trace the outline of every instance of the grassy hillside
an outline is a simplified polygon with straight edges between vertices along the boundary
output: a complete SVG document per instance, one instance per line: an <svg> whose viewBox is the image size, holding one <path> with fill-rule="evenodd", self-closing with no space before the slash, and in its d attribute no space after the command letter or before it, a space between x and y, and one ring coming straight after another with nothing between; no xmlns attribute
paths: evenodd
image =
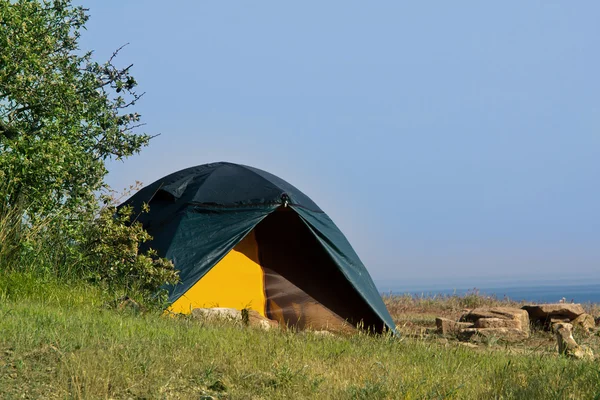
<svg viewBox="0 0 600 400"><path fill-rule="evenodd" d="M18 273L0 274L0 398L118 398L197 399L206 396L231 399L314 398L354 399L405 398L411 399L540 398L600 398L600 369L597 362L576 361L557 356L554 352L527 347L509 348L494 343L475 349L431 335L406 334L402 339L361 335L349 337L326 337L309 333L297 334L278 331L266 332L225 323L209 326L193 319L162 317L159 312L138 313L109 306L112 299L95 287L61 282ZM417 303L407 298L388 299L392 311L405 328L421 319L429 325L431 315L444 310L450 313L464 305L464 301L489 301L476 297L466 300L453 298Z"/></svg>

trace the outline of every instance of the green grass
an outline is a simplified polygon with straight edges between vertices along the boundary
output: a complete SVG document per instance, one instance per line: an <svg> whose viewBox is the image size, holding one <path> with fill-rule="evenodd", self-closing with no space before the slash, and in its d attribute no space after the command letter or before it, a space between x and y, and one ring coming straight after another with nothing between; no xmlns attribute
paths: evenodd
<svg viewBox="0 0 600 400"><path fill-rule="evenodd" d="M574 361L550 353L526 349L517 353L498 346L476 350L434 338L424 339L377 337L359 334L347 337L325 337L312 334L275 331L265 332L228 323L209 326L193 319L165 317L159 312L138 313L128 310L120 311L107 306L113 299L96 287L83 284L69 284L53 279L18 273L0 273L0 398L104 398L197 399L207 396L232 399L315 398L352 399L438 399L515 398L519 399L592 398L600 394L600 368L597 362Z"/></svg>

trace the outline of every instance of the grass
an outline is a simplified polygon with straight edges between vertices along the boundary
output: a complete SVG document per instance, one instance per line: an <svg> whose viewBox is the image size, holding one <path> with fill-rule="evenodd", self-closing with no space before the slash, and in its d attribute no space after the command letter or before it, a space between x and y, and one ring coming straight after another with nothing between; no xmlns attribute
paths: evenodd
<svg viewBox="0 0 600 400"><path fill-rule="evenodd" d="M67 283L51 278L14 272L0 274L0 398L54 398L175 399L224 398L228 399L319 398L346 399L389 399L560 398L600 398L600 368L596 362L576 361L530 347L510 348L497 344L472 349L432 335L415 338L376 337L361 334L345 337L318 336L310 333L267 332L226 323L211 326L190 318L168 318L157 312L138 313L133 310L118 310L108 306L114 300L96 287L81 283ZM438 305L410 303L408 298L397 298L396 306L403 304L403 313L417 315L422 311L432 316L438 311L463 307L457 299L438 299ZM387 298L388 306L396 300Z"/></svg>

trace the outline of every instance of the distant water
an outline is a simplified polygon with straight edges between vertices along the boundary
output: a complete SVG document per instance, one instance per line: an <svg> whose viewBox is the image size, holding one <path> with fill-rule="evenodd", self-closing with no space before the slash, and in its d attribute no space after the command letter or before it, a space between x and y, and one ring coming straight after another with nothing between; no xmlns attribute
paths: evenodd
<svg viewBox="0 0 600 400"><path fill-rule="evenodd" d="M558 302L564 297L568 302L583 303L600 303L600 284L582 284L578 285L526 286L498 288L477 288L479 295L486 295L495 296L499 299L507 298L517 301L524 301L550 303ZM473 292L474 289L442 289L420 290L413 289L403 290L392 290L392 294L410 294L419 296L432 297L438 295L457 295L461 296Z"/></svg>

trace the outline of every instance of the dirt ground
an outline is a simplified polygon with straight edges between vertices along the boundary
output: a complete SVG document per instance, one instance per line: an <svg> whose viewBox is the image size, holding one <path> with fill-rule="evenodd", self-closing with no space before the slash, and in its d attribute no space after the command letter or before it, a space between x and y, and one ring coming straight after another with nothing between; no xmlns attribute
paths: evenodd
<svg viewBox="0 0 600 400"><path fill-rule="evenodd" d="M426 298L410 296L385 296L384 300L396 324L398 331L405 337L426 341L434 341L449 346L466 346L478 351L502 350L517 353L557 353L557 341L554 333L541 325L531 324L531 333L528 339L521 342L511 343L504 341L500 338L492 338L474 341L460 341L457 335L443 335L438 332L436 326L436 316L458 321L462 315L472 309L479 307L512 307L521 308L525 303L491 297L485 297L474 293L466 296L449 296L434 298ZM578 344L587 346L593 351L596 359L600 359L600 327L596 327L595 331L588 332L576 327L573 332L573 336ZM600 315L600 307L596 304L582 304L587 313L596 318Z"/></svg>

